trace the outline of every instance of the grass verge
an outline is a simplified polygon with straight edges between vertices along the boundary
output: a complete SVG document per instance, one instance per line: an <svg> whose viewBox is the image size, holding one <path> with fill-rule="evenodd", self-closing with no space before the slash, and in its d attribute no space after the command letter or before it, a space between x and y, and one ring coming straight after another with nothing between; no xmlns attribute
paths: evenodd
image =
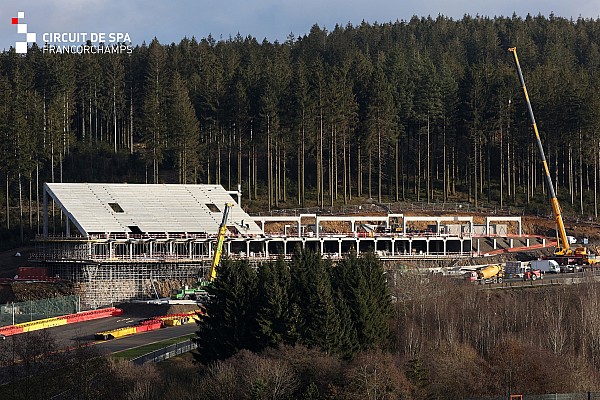
<svg viewBox="0 0 600 400"><path fill-rule="evenodd" d="M112 357L118 359L132 360L136 358L152 352L156 350L161 349L170 345L178 343L183 342L195 336L195 333L190 334L161 341L125 350L118 352L112 354Z"/></svg>

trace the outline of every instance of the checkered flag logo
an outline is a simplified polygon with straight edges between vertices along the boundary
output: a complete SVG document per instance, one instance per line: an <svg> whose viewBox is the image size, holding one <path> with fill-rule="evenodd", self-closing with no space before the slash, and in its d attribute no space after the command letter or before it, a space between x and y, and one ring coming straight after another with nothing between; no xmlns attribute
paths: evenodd
<svg viewBox="0 0 600 400"><path fill-rule="evenodd" d="M24 11L19 11L17 17L12 19L12 24L17 26L17 34L25 34L25 41L16 41L15 46L16 53L24 54L27 53L28 43L32 43L36 42L36 33L29 33L27 27L26 23L19 22L24 19L25 15Z"/></svg>

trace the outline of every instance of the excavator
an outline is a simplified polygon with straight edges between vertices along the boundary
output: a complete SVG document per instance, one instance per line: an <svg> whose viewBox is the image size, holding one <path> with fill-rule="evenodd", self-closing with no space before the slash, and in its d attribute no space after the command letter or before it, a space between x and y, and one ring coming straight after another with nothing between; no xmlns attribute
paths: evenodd
<svg viewBox="0 0 600 400"><path fill-rule="evenodd" d="M532 108L517 54L516 46L508 49L513 56L516 69L524 95L530 118L532 123L539 155L543 165L548 191L554 216L556 222L557 238L557 246L555 247L554 256L548 258L557 261L559 265L582 265L593 264L595 261L595 255L591 254L586 247L578 247L572 248L566 232L562 216L561 208L557 199L553 183L549 170Z"/></svg>

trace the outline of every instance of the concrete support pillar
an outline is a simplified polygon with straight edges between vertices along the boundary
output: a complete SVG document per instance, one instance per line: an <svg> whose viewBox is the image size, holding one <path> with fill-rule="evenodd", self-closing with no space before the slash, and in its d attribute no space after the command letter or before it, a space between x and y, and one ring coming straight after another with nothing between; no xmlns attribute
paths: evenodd
<svg viewBox="0 0 600 400"><path fill-rule="evenodd" d="M43 195L43 233L44 237L48 238L48 196L47 192L44 186Z"/></svg>

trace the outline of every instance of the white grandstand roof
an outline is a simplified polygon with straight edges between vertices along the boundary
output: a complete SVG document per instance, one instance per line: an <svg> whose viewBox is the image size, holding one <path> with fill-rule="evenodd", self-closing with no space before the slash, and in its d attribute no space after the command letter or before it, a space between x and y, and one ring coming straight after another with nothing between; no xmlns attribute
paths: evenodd
<svg viewBox="0 0 600 400"><path fill-rule="evenodd" d="M226 203L234 204L229 213L228 227L242 234L261 234L262 230L258 226L221 185L157 184L117 184L95 183L45 183L45 191L63 211L84 236L111 233L184 233L195 234L199 233L216 234L222 220L223 212Z"/></svg>

